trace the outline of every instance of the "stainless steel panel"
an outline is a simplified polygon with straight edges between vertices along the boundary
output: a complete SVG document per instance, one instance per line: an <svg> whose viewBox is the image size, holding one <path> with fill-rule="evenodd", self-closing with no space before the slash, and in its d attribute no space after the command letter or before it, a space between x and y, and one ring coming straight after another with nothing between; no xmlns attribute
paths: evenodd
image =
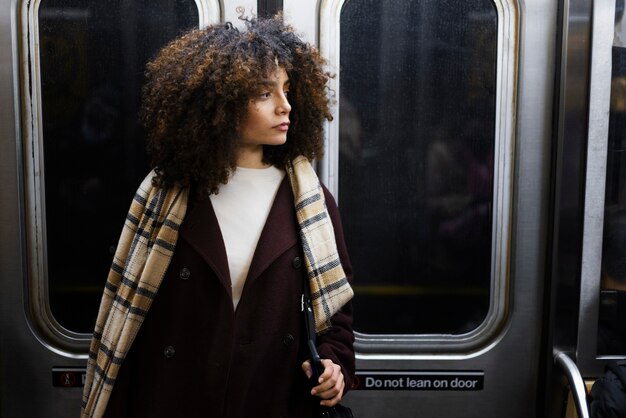
<svg viewBox="0 0 626 418"><path fill-rule="evenodd" d="M586 0L564 0L562 7L562 23L560 67L558 75L558 110L556 124L556 134L554 186L554 219L552 269L552 315L557 332L553 334L554 346L565 351L573 350L576 338L581 260L580 244L582 237L583 172L580 168L584 161L587 129L587 108L589 65L590 53L589 49L591 17L591 2Z"/></svg>
<svg viewBox="0 0 626 418"><path fill-rule="evenodd" d="M542 362L546 375L542 378L541 387L545 386L543 412L549 417L561 411L564 393L562 373L553 366L553 349L572 355L575 351L577 334L580 287L582 229L583 221L584 165L586 149L590 46L591 14L592 2L588 0L563 0L560 5L558 20L558 47L557 82L554 131L555 130L553 186L553 215L549 264L550 272L550 282L546 288L548 292L545 339L547 345Z"/></svg>
<svg viewBox="0 0 626 418"><path fill-rule="evenodd" d="M591 37L591 65L590 72L586 167L582 248L581 282L578 333L576 355L577 365L585 376L602 374L603 365L596 360L600 285L602 253L602 242L605 206L605 189L611 80L611 50L613 42L613 25L615 13L615 0L597 0L593 2Z"/></svg>
<svg viewBox="0 0 626 418"><path fill-rule="evenodd" d="M0 136L0 284L2 288L0 295L0 324L2 336L0 340L0 417L62 417L79 414L79 389L55 390L51 388L51 368L53 364L75 365L79 367L82 363L59 356L42 345L32 332L25 315L26 297L25 289L26 259L22 179L22 158L20 118L21 113L18 46L18 17L16 1L0 0L0 7L0 58Z"/></svg>
<svg viewBox="0 0 626 418"><path fill-rule="evenodd" d="M392 355L359 353L357 363L358 370L485 370L485 386L482 392L448 392L354 391L347 396L346 403L352 406L360 417L392 416L397 417L519 417L540 416L537 384L540 379L541 339L547 243L546 239L549 223L550 185L552 146L552 118L557 30L557 14L558 2L542 0L519 1L519 53L514 64L517 76L516 91L516 111L513 122L515 142L511 151L515 166L510 187L513 195L510 231L508 292L513 296L508 317L499 336L481 350L457 355L442 356L434 346L431 352L418 355ZM320 39L338 39L331 31L339 30L331 25L329 31L320 30ZM308 18L302 14L289 17L296 27ZM328 181L333 184L333 174L324 171ZM334 151L332 146L326 150L332 156ZM394 344L395 340L391 337L388 344ZM285 0L285 9L289 2Z"/></svg>

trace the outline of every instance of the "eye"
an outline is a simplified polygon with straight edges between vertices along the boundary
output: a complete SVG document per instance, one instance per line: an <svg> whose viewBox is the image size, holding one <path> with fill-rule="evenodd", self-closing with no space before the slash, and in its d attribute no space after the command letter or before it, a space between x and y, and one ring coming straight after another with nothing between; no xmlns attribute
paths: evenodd
<svg viewBox="0 0 626 418"><path fill-rule="evenodd" d="M262 92L257 96L261 99L266 99L270 98L271 94L270 92Z"/></svg>

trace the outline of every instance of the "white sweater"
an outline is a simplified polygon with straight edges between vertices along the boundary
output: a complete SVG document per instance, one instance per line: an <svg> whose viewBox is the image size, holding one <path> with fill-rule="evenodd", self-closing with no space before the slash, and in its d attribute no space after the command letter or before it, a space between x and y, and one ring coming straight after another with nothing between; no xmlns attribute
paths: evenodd
<svg viewBox="0 0 626 418"><path fill-rule="evenodd" d="M237 168L226 185L221 186L218 194L210 197L221 231L225 246L231 281L233 303L235 310L239 302L252 259L260 236L271 208L278 189L286 173L274 166L263 169Z"/></svg>

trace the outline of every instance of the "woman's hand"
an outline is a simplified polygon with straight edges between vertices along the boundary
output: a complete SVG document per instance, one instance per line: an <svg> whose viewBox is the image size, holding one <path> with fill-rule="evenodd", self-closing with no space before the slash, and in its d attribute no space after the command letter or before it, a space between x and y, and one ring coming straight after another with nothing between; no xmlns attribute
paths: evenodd
<svg viewBox="0 0 626 418"><path fill-rule="evenodd" d="M327 359L323 359L322 363L324 367L324 371L320 376L318 381L319 385L315 386L311 391L312 395L320 397L322 400L319 405L330 407L337 404L341 401L345 384L343 375L340 366ZM302 368L309 379L313 376L311 362L307 360L302 364Z"/></svg>

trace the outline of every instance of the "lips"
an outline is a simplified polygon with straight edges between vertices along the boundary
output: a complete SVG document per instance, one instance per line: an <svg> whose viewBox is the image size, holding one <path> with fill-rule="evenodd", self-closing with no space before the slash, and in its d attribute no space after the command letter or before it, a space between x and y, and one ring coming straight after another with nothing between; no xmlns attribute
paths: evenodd
<svg viewBox="0 0 626 418"><path fill-rule="evenodd" d="M289 127L290 123L288 122L284 122L278 125L274 126L274 128L279 130L282 131L287 131Z"/></svg>

